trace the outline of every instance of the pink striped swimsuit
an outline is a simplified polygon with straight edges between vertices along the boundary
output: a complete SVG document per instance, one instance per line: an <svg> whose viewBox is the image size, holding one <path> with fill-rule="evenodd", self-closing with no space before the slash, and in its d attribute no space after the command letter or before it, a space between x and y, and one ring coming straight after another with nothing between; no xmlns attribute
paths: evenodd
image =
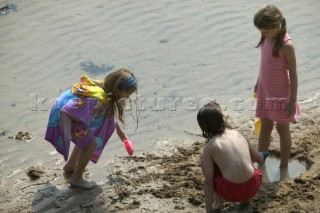
<svg viewBox="0 0 320 213"><path fill-rule="evenodd" d="M261 47L261 57L259 77L258 88L258 95L256 111L256 117L261 118L268 118L272 121L282 123L295 122L298 117L300 113L300 109L298 101L296 103L296 111L295 115L289 116L285 110L290 98L290 80L288 67L286 58L282 49L279 52L279 57L272 57L272 51L274 44L265 39ZM284 37L284 43L291 39L287 33Z"/></svg>

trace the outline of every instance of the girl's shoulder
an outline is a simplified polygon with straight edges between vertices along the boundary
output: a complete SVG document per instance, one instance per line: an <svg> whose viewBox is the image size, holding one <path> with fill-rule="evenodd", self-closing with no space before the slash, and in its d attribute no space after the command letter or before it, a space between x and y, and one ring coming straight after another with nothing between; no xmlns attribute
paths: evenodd
<svg viewBox="0 0 320 213"><path fill-rule="evenodd" d="M294 53L294 47L291 40L288 40L287 42L283 44L283 50L284 54L288 57L293 55Z"/></svg>
<svg viewBox="0 0 320 213"><path fill-rule="evenodd" d="M293 48L293 44L291 38L288 34L289 33L286 33L283 39L283 46L284 50L288 49Z"/></svg>
<svg viewBox="0 0 320 213"><path fill-rule="evenodd" d="M288 33L286 33L283 38L283 41L285 45L288 41L291 41L291 38Z"/></svg>
<svg viewBox="0 0 320 213"><path fill-rule="evenodd" d="M282 50L285 56L286 55L291 55L294 51L293 43L292 42L291 37L287 34L289 33L286 33L283 40L283 44L281 52Z"/></svg>

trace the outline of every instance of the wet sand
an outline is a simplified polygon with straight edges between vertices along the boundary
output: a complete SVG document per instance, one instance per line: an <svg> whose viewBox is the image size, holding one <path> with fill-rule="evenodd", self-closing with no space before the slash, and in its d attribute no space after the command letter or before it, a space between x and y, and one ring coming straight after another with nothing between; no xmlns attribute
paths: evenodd
<svg viewBox="0 0 320 213"><path fill-rule="evenodd" d="M1 195L0 208L1 212L143 212L202 212L204 208L203 181L199 159L206 141L200 140L190 145L172 146L168 141L162 140L153 145L155 150L137 156L119 157L114 158L112 163L103 168L108 172L108 176L100 177L99 187L88 191L68 186L67 181L69 175L63 173L61 167L45 168L37 167L41 170L35 173L40 177L33 181L26 168L20 168L25 171L18 175L10 174L1 178ZM293 159L305 162L307 166L307 171L295 178L286 177L279 181L271 182L264 181L257 195L253 198L249 207L241 210L233 203L225 202L223 212L319 212L320 202L320 146L319 142L320 132L320 106L309 106L303 108L303 113L298 123L292 125L292 136L294 141L291 154ZM243 133L255 145L256 139L253 128L253 118L229 119L231 125ZM279 155L279 140L274 132L270 152L274 158ZM95 171L86 171L86 179L96 180ZM269 178L264 173L264 180ZM10 179L11 185L6 184Z"/></svg>

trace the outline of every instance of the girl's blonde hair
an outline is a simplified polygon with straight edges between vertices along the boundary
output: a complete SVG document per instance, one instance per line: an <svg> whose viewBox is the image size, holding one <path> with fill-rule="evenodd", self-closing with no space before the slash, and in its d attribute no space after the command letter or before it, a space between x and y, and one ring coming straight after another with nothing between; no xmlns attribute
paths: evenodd
<svg viewBox="0 0 320 213"><path fill-rule="evenodd" d="M279 57L279 52L284 43L283 39L287 31L286 25L286 21L282 14L282 12L274 5L270 4L262 7L255 13L253 21L255 26L260 29L279 29L279 32L277 36L275 45L274 46L272 51L272 55L275 57ZM260 41L256 47L260 47L263 43L266 37L262 36L261 37Z"/></svg>
<svg viewBox="0 0 320 213"><path fill-rule="evenodd" d="M118 119L123 123L124 123L124 113L125 101L121 101L119 95L120 92L137 92L137 81L135 77L132 72L124 68L121 68L107 75L104 80L103 88L106 92L108 94L109 106L107 112L107 117L109 118L115 115L117 115Z"/></svg>

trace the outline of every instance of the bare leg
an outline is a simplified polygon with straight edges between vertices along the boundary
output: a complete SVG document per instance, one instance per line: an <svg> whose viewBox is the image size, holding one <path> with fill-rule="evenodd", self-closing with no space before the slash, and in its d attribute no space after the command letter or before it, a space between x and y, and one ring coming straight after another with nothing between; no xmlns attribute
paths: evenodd
<svg viewBox="0 0 320 213"><path fill-rule="evenodd" d="M73 172L75 170L79 156L80 156L81 150L75 145L73 149L72 153L70 157L63 168L64 171L67 172Z"/></svg>
<svg viewBox="0 0 320 213"><path fill-rule="evenodd" d="M276 125L280 138L280 166L278 167L283 168L288 167L288 164L290 156L292 143L291 135L290 130L289 123L277 123Z"/></svg>
<svg viewBox="0 0 320 213"><path fill-rule="evenodd" d="M224 205L223 206L222 198L217 194L215 190L214 189L214 193L213 195L214 201L212 206L213 210L218 210L223 209Z"/></svg>
<svg viewBox="0 0 320 213"><path fill-rule="evenodd" d="M261 118L261 128L259 136L259 140L258 147L259 152L267 152L270 146L271 140L271 134L273 127L273 121L272 121L269 119L265 118Z"/></svg>
<svg viewBox="0 0 320 213"><path fill-rule="evenodd" d="M84 189L91 189L97 186L96 183L92 182L89 182L84 179L83 178L83 173L87 165L88 164L93 152L94 152L97 147L97 142L95 141L93 141L88 147L87 149L81 151L77 162L76 167L72 176L69 181L70 185L80 187Z"/></svg>
<svg viewBox="0 0 320 213"><path fill-rule="evenodd" d="M270 183L270 179L269 179L266 167L266 165L258 165L258 169L261 171L262 175L262 183Z"/></svg>
<svg viewBox="0 0 320 213"><path fill-rule="evenodd" d="M213 192L213 202L212 206L213 210L217 210L217 211L221 209L223 209L224 205L223 204L222 199L217 193L214 189ZM201 168L204 175L204 162L203 164L202 155L200 158L201 166Z"/></svg>
<svg viewBox="0 0 320 213"><path fill-rule="evenodd" d="M280 181L283 181L290 178L288 171L288 167L284 167L286 168L280 168Z"/></svg>

